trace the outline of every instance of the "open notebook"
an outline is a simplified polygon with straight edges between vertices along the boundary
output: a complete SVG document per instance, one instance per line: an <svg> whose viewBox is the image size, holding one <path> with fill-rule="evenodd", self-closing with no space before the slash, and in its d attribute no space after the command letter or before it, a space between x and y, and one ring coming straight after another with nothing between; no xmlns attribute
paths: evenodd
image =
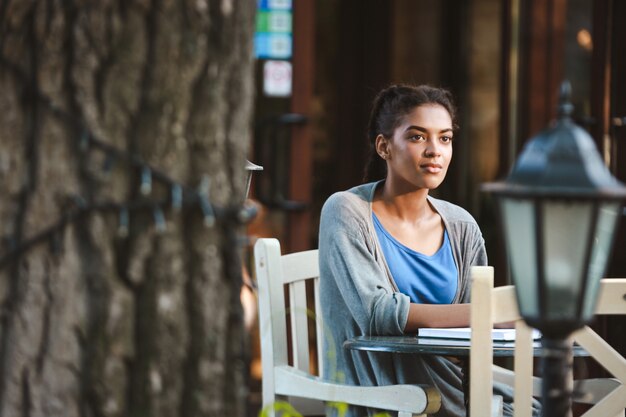
<svg viewBox="0 0 626 417"><path fill-rule="evenodd" d="M467 327L462 328L420 328L418 334L419 337L443 338L460 339L465 339L469 340L471 337L471 328ZM492 339L495 341L515 341L515 329L492 329ZM533 328L533 339L537 340L541 338L541 333L537 330Z"/></svg>

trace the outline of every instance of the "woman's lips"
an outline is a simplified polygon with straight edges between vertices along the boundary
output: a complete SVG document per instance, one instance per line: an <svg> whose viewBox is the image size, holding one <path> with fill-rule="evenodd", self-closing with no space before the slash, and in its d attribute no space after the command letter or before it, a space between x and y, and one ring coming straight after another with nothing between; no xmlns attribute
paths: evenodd
<svg viewBox="0 0 626 417"><path fill-rule="evenodd" d="M423 164L419 167L423 170L429 173L433 173L434 174L438 173L442 171L442 166L438 164Z"/></svg>

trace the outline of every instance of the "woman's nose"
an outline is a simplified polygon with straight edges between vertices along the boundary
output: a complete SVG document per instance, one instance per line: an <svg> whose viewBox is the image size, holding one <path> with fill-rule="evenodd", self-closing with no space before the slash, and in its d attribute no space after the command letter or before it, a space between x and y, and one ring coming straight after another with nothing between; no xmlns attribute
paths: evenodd
<svg viewBox="0 0 626 417"><path fill-rule="evenodd" d="M437 141L428 140L427 143L426 147L424 152L425 156L431 157L432 156L439 156L441 153L440 149L438 145Z"/></svg>

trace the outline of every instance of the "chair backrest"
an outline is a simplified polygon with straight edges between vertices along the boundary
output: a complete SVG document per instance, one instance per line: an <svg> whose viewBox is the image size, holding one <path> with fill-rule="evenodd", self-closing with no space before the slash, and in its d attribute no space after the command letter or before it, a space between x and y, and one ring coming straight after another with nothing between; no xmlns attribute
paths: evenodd
<svg viewBox="0 0 626 417"><path fill-rule="evenodd" d="M284 406L288 409L293 408L301 415L325 415L325 406L336 409L339 415L343 414L349 405L392 411L400 417L421 416L437 412L441 406L441 395L432 386L404 384L377 386L362 386L330 381L322 377L323 356L328 354L330 360L336 357L332 349L333 343L324 344L325 335L321 317L312 312L308 304L314 304L314 312L320 312L318 251L313 250L281 256L279 242L275 239L259 239L255 245L255 269L259 292L259 323L261 342L263 408L262 415L273 416ZM317 353L317 376L309 364L310 338L314 334ZM311 290L313 303L307 295L307 290ZM322 351L325 345L330 352ZM292 336L288 342L289 330ZM288 294L285 298L285 288ZM289 327L286 322L289 318Z"/></svg>
<svg viewBox="0 0 626 417"><path fill-rule="evenodd" d="M259 316L261 343L262 366L264 385L264 397L272 395L266 387L274 385L274 370L276 366L288 365L290 355L292 357L291 366L311 374L309 351L310 353L310 335L314 334L317 350L317 368L321 377L323 346L322 318L315 313L320 311L319 302L319 277L318 250L311 250L281 256L279 240L275 239L260 239L255 246L256 277L259 288ZM314 311L310 310L307 303L307 289L313 291ZM290 338L288 342L287 318L289 322ZM311 321L315 323L312 330L308 328ZM285 295L285 286L287 288L288 304ZM291 352L287 351L291 346Z"/></svg>
<svg viewBox="0 0 626 417"><path fill-rule="evenodd" d="M610 380L602 379L606 382L612 383L609 393L601 393L603 386L598 389L592 386L585 390L586 384L577 387L576 391L582 391L589 394L594 401L590 401L595 405L582 416L585 417L598 417L615 416L624 417L626 405L626 358L611 346L590 327L587 326L573 334L573 340L581 346L609 373L615 377ZM622 278L601 279L598 300L595 315L626 315L626 279Z"/></svg>
<svg viewBox="0 0 626 417"><path fill-rule="evenodd" d="M530 328L521 320L513 286L493 287L493 280L494 272L493 267L472 267L471 314L470 318L472 330L470 364L470 415L493 415L492 409L493 381L494 377L493 368L493 351L492 330L495 323L510 322L515 322L516 336L514 367L516 374L513 382L510 377L506 382L513 383L515 395L516 413L521 409L530 411L531 407L532 385L532 333Z"/></svg>
<svg viewBox="0 0 626 417"><path fill-rule="evenodd" d="M511 285L493 288L493 267L473 267L472 272L471 324L472 330L470 369L470 415L488 415L492 402L493 375L502 382L509 383L514 386L514 408L516 417L531 417L531 397L540 395L541 386L539 378L533 378L533 342L531 329L521 320L515 295L515 288ZM575 381L578 391L584 391L588 395L576 399L577 403L596 404L582 416L587 417L604 417L623 416L626 405L626 360L589 327L586 326L571 337L580 345L597 361L616 377L615 379L602 378L590 380ZM493 374L489 371L493 365L491 329L495 323L511 322L515 322L516 333L514 366L515 374L501 369ZM602 279L600 285L600 293L595 314L626 314L626 279Z"/></svg>

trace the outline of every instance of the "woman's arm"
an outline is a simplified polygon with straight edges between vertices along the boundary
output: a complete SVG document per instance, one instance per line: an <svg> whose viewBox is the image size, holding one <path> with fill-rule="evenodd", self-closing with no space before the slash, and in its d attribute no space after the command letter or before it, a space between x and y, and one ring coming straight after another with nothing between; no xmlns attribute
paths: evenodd
<svg viewBox="0 0 626 417"><path fill-rule="evenodd" d="M405 333L415 333L419 328L426 327L469 327L470 323L470 304L422 304L410 303L408 318L404 330Z"/></svg>
<svg viewBox="0 0 626 417"><path fill-rule="evenodd" d="M411 303L409 307L409 313L406 325L404 331L406 333L415 333L420 328L439 327L443 328L462 327L470 327L470 304L421 304ZM493 328L515 328L515 322L496 323Z"/></svg>

